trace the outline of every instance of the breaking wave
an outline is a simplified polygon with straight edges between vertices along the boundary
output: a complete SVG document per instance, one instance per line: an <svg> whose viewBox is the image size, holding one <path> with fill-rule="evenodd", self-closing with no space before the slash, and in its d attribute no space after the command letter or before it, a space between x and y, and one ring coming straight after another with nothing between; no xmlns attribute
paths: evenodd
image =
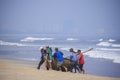
<svg viewBox="0 0 120 80"><path fill-rule="evenodd" d="M73 38L68 38L65 40L70 41L74 41L79 39Z"/></svg>
<svg viewBox="0 0 120 80"><path fill-rule="evenodd" d="M115 42L117 40L111 39L107 40L110 42Z"/></svg>
<svg viewBox="0 0 120 80"><path fill-rule="evenodd" d="M95 45L99 46L110 47L120 47L120 44L116 44L109 42L101 42Z"/></svg>
<svg viewBox="0 0 120 80"><path fill-rule="evenodd" d="M102 37L100 40L99 38L99 41L103 41Z"/></svg>
<svg viewBox="0 0 120 80"><path fill-rule="evenodd" d="M84 54L87 55L90 57L95 58L100 58L109 59L113 61L115 63L120 63L120 54L113 53L109 53L109 54L106 52L95 50L96 51L91 51L91 52Z"/></svg>
<svg viewBox="0 0 120 80"><path fill-rule="evenodd" d="M32 42L42 40L42 41L45 40L54 40L54 38L37 38L31 37L27 37L23 39L20 41L25 42Z"/></svg>
<svg viewBox="0 0 120 80"><path fill-rule="evenodd" d="M113 42L117 41L113 39L104 40L102 37L101 39L97 40L101 42L104 41Z"/></svg>
<svg viewBox="0 0 120 80"><path fill-rule="evenodd" d="M4 45L15 46L26 46L26 45L18 43L11 42L7 42L0 40L0 45Z"/></svg>
<svg viewBox="0 0 120 80"><path fill-rule="evenodd" d="M112 46L112 43L106 42L101 42L95 45L100 46L104 46L108 47Z"/></svg>
<svg viewBox="0 0 120 80"><path fill-rule="evenodd" d="M107 51L120 51L120 49L112 48L96 48L96 50L100 50Z"/></svg>

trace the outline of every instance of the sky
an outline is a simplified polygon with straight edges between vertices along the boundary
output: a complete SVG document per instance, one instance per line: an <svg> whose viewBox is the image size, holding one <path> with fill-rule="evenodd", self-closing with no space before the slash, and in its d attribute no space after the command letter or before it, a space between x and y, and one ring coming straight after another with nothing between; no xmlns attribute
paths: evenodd
<svg viewBox="0 0 120 80"><path fill-rule="evenodd" d="M46 34L51 35L49 34L67 35L86 36L113 36L120 37L120 12L120 0L0 0L0 34Z"/></svg>

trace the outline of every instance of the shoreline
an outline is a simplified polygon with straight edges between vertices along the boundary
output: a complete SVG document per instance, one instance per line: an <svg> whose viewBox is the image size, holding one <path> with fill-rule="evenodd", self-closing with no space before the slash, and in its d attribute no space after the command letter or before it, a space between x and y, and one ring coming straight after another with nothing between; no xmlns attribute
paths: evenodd
<svg viewBox="0 0 120 80"><path fill-rule="evenodd" d="M113 63L112 60L99 58L93 58L86 56L85 59L85 63L84 67L87 73L90 74L101 76L115 77L116 77L120 78L120 71L119 70L120 64L116 63Z"/></svg>
<svg viewBox="0 0 120 80"><path fill-rule="evenodd" d="M51 70L48 71L43 68L42 68L39 70L37 70L37 68L38 62L31 61L21 60L14 59L4 58L0 58L0 80L36 80L40 79L45 80L59 80L57 79L66 80L78 80L76 79L83 80L120 80L120 78L112 77L101 76L88 74L83 74L75 73L77 74L68 72L63 72Z"/></svg>

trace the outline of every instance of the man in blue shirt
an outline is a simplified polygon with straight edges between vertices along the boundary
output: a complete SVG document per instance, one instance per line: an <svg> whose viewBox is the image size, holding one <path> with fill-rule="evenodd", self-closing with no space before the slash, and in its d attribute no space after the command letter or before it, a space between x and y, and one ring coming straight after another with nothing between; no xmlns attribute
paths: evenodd
<svg viewBox="0 0 120 80"><path fill-rule="evenodd" d="M61 67L63 67L63 60L64 62L63 53L62 52L57 49L59 48L55 48L55 50L54 57L57 62L57 66L58 70L61 70Z"/></svg>
<svg viewBox="0 0 120 80"><path fill-rule="evenodd" d="M70 51L70 67L69 71L72 72L74 71L72 71L74 67L75 71L75 74L77 69L79 72L79 68L77 66L77 56L76 52L73 51L73 48L71 48Z"/></svg>

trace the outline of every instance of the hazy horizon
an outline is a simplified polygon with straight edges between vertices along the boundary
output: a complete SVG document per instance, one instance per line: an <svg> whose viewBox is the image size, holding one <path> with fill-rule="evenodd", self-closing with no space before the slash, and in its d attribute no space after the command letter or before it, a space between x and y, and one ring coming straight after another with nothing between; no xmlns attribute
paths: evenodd
<svg viewBox="0 0 120 80"><path fill-rule="evenodd" d="M73 0L43 0L0 0L0 34L37 34L58 35L71 35L75 36L98 37L120 37L120 12L120 0Z"/></svg>

